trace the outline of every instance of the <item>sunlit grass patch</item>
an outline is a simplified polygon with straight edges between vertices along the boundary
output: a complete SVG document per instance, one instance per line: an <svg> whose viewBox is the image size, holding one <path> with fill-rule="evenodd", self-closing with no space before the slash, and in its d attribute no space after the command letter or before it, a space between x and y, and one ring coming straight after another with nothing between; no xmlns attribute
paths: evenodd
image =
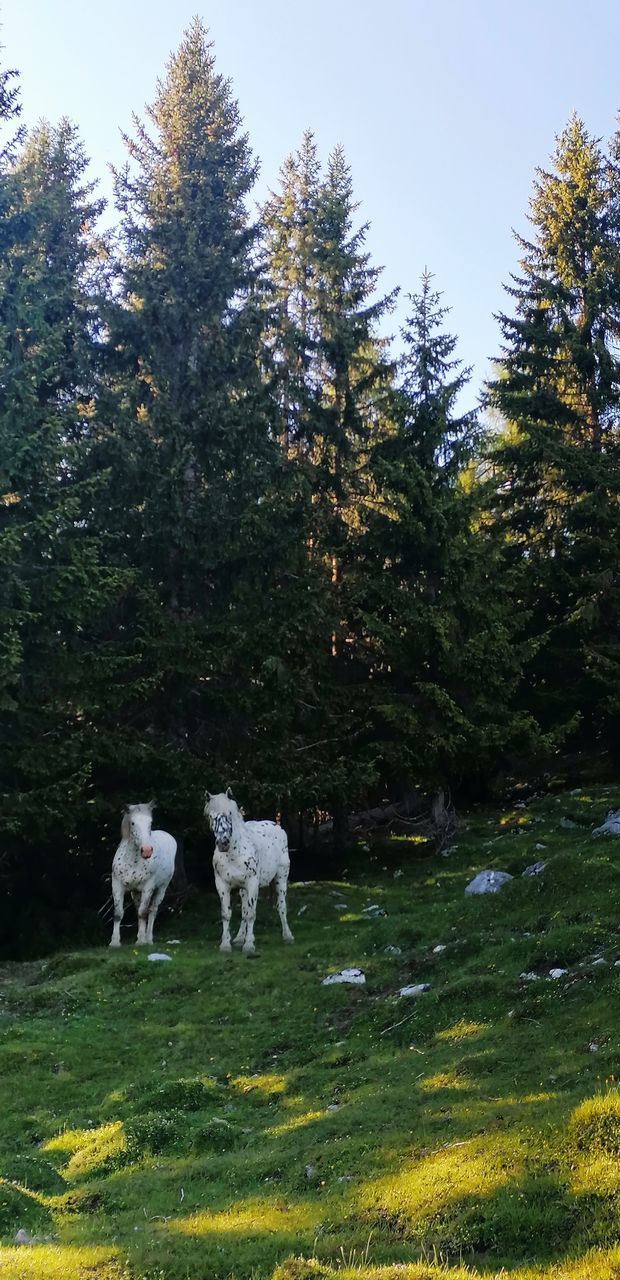
<svg viewBox="0 0 620 1280"><path fill-rule="evenodd" d="M570 1118L569 1133L572 1140L578 1149L593 1155L600 1153L616 1157L620 1156L620 1091L616 1088L604 1093L600 1093L591 1098L584 1100L575 1110Z"/></svg>
<svg viewBox="0 0 620 1280"><path fill-rule="evenodd" d="M174 1219L164 1225L166 1232L177 1232L184 1235L201 1236L216 1234L248 1236L295 1231L308 1231L316 1221L316 1207L311 1205L293 1205L280 1201L257 1200L253 1202L235 1205L225 1212L201 1211L186 1217Z"/></svg>
<svg viewBox="0 0 620 1280"><path fill-rule="evenodd" d="M269 1128L265 1131L267 1137L277 1137L303 1128L315 1122L324 1118L325 1112L321 1110L314 1110L290 1117L286 1120L276 1125Z"/></svg>
<svg viewBox="0 0 620 1280"><path fill-rule="evenodd" d="M464 1019L459 1019L453 1026L436 1032L434 1037L439 1041L445 1041L453 1043L458 1043L464 1040L475 1039L479 1038L487 1032L489 1028L487 1023L471 1021Z"/></svg>
<svg viewBox="0 0 620 1280"><path fill-rule="evenodd" d="M284 1076L276 1073L267 1073L261 1074L257 1073L253 1076L241 1075L235 1077L230 1080L230 1085L244 1095L257 1095L260 1099L267 1100L278 1097L284 1093L286 1088L286 1080Z"/></svg>
<svg viewBox="0 0 620 1280"><path fill-rule="evenodd" d="M0 1275L3 1280L130 1280L130 1272L121 1260L117 1250L112 1250L108 1247L76 1247L49 1243L15 1248L0 1248Z"/></svg>
<svg viewBox="0 0 620 1280"><path fill-rule="evenodd" d="M117 1156L125 1150L126 1144L123 1126L119 1120L91 1129L66 1131L45 1143L43 1150L50 1152L71 1153L69 1159L62 1169L64 1176L69 1180L91 1174L112 1157Z"/></svg>
<svg viewBox="0 0 620 1280"><path fill-rule="evenodd" d="M298 1257L288 1259L275 1269L272 1280L361 1280L617 1280L620 1275L620 1247L607 1250L588 1250L583 1256L541 1266L537 1265L518 1266L509 1270L486 1265L483 1271L474 1266L450 1265L439 1260L383 1266L368 1264L349 1265L345 1262L333 1267L318 1259Z"/></svg>
<svg viewBox="0 0 620 1280"><path fill-rule="evenodd" d="M472 1089L472 1082L456 1070L439 1072L432 1075L425 1077L417 1083L417 1087L424 1092L431 1092L437 1090L455 1090L461 1092L466 1092Z"/></svg>
<svg viewBox="0 0 620 1280"><path fill-rule="evenodd" d="M423 1240L423 1225L435 1219L455 1202L468 1198L477 1200L490 1196L518 1173L522 1163L522 1157L514 1143L494 1135L449 1143L443 1149L418 1157L414 1154L409 1164L396 1173L367 1184L359 1192L359 1205L371 1224L387 1221L400 1236Z"/></svg>

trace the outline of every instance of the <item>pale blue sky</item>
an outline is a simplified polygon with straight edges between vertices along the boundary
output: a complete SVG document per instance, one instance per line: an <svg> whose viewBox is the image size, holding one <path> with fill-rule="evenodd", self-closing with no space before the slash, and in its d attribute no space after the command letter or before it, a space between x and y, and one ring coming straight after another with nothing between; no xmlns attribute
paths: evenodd
<svg viewBox="0 0 620 1280"><path fill-rule="evenodd" d="M304 128L312 127L324 157L336 142L342 143L352 168L360 218L372 222L368 243L375 262L384 265L385 291L400 283L404 292L415 290L427 264L452 311L449 327L459 336L459 356L475 366L476 387L488 371L487 358L497 354L499 335L492 313L505 305L501 286L518 262L511 226L523 231L535 166L546 166L556 136L574 108L594 134L607 138L614 128L619 102L620 3L613 0L503 0L345 0L215 0L106 0L105 5L73 0L0 0L5 63L20 69L25 122L67 115L77 123L107 195L106 164L124 158L119 132L152 96L155 83L194 12L200 14L211 31L219 70L231 78L261 169L257 197L276 185L280 162L298 145ZM392 330L407 303L402 298Z"/></svg>

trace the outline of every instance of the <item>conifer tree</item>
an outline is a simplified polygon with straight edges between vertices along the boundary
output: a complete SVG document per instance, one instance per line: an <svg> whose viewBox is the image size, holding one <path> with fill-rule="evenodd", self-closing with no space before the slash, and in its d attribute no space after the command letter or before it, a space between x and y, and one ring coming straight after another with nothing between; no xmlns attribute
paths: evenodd
<svg viewBox="0 0 620 1280"><path fill-rule="evenodd" d="M610 745L620 690L619 608L620 462L618 424L620 374L617 347L620 324L620 243L614 214L617 188L612 167L581 121L573 117L557 142L552 171L538 173L531 205L532 240L522 242L521 275L509 290L515 305L514 314L500 317L504 340L499 377L489 387L489 402L499 410L508 425L492 456L496 472L495 521L505 538L508 561L516 566L519 598L536 651L528 667L524 698L548 729L580 725L581 742Z"/></svg>
<svg viewBox="0 0 620 1280"><path fill-rule="evenodd" d="M93 343L97 325L93 276L98 255L93 230L101 208L85 176L87 162L74 127L64 120L56 129L44 123L32 133L3 173L6 222L10 227L0 265L0 545L4 634L10 661L4 663L0 727L0 773L3 798L1 818L4 848L15 855L29 846L30 856L13 864L32 875L32 845L41 853L49 850L62 831L62 851L54 867L58 887L75 851L75 833L87 812L90 776L88 749L89 704L88 655L84 643L92 616L108 605L114 582L102 561L92 519L96 491L83 460L91 445L95 390ZM46 883L42 863L40 884Z"/></svg>
<svg viewBox="0 0 620 1280"><path fill-rule="evenodd" d="M369 723L383 763L384 781L390 786L443 786L480 779L507 760L509 752L535 739L535 727L510 707L520 669L518 651L513 647L509 602L500 582L494 581L496 554L478 517L477 486L472 481L472 467L480 431L475 413L459 411L470 375L455 357L456 339L442 328L446 311L426 272L419 293L410 297L411 311L402 333L404 347L398 386L393 397L393 430L377 443L370 460L375 492L359 567L357 631L365 637L369 668Z"/></svg>
<svg viewBox="0 0 620 1280"><path fill-rule="evenodd" d="M390 311L394 297L376 297L380 270L372 265L364 244L368 226L354 227L356 209L350 173L341 148L334 150L322 174L312 134L305 134L300 150L284 164L280 191L271 198L264 212L266 251L277 320L273 346L287 456L307 485L304 515L306 558L304 574L315 608L312 615L316 629L310 640L313 663L311 710L297 721L295 741L309 781L308 792L319 806L342 816L343 804L364 792L375 766L357 745L362 740L364 667L352 632L349 587L368 479L367 459L373 437L384 428L386 393L392 369L378 332L381 319Z"/></svg>
<svg viewBox="0 0 620 1280"><path fill-rule="evenodd" d="M127 166L116 175L117 199L122 218L120 268L123 301L111 318L110 430L101 447L101 460L116 476L110 506L118 545L124 540L138 579L137 596L127 601L127 638L131 635L140 665L124 694L132 708L133 739L125 744L135 779L150 778L162 801L195 810L205 775L233 782L247 766L260 691L255 668L272 654L265 633L265 592L273 588L271 517L276 510L282 462L263 355L263 305L256 238L246 207L257 170L229 83L217 72L212 48L202 24L196 19L171 59L145 123L135 120Z"/></svg>

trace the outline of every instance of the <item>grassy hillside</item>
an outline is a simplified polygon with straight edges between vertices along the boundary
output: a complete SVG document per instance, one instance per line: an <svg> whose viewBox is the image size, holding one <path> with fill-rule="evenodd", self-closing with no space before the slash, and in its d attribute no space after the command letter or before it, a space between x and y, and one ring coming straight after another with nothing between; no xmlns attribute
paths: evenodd
<svg viewBox="0 0 620 1280"><path fill-rule="evenodd" d="M469 814L450 855L432 858L422 844L399 838L367 855L350 883L293 885L289 897L295 948L282 947L273 910L260 903L256 960L220 955L216 899L196 904L180 924L162 923L155 946L173 955L172 963L155 964L129 944L119 954L98 948L0 969L0 1275L7 1280L224 1280L321 1280L332 1275L391 1280L508 1276L515 1280L620 1278L620 966L620 840L593 841L588 833L617 798L600 790L540 800L514 812ZM496 896L465 898L463 890L472 874L487 866L519 876ZM323 976L344 966L360 966L368 978L364 987L322 986ZM431 990L415 999L396 996L403 984L425 982ZM537 859L548 860L543 875L524 879L518 873ZM11 1243L20 1227L37 1241L20 1247ZM547 975L555 966L569 971L555 981ZM373 904L386 914L363 914Z"/></svg>

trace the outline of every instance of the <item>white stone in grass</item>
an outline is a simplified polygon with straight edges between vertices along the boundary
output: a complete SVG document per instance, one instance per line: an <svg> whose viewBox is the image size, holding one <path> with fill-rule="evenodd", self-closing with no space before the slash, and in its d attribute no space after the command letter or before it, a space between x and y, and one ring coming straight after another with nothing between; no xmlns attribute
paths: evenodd
<svg viewBox="0 0 620 1280"><path fill-rule="evenodd" d="M398 993L400 997L416 997L431 990L431 984L427 983L405 985L407 986L401 988Z"/></svg>
<svg viewBox="0 0 620 1280"><path fill-rule="evenodd" d="M536 842L534 846L535 851L542 851L546 849L548 847L544 844L539 842Z"/></svg>
<svg viewBox="0 0 620 1280"><path fill-rule="evenodd" d="M171 961L172 957L164 953L153 952L148 955L147 960L157 962L160 961Z"/></svg>
<svg viewBox="0 0 620 1280"><path fill-rule="evenodd" d="M446 950L446 944L437 944L433 949L433 954L439 954Z"/></svg>
<svg viewBox="0 0 620 1280"><path fill-rule="evenodd" d="M348 909L348 904L339 901L334 903L334 908L338 911L344 911Z"/></svg>
<svg viewBox="0 0 620 1280"><path fill-rule="evenodd" d="M327 975L322 981L322 985L348 984L355 985L360 985L366 982L365 974L358 968L346 968L336 973Z"/></svg>
<svg viewBox="0 0 620 1280"><path fill-rule="evenodd" d="M620 810L609 812L605 821L602 825L593 830L592 835L595 837L606 835L620 835Z"/></svg>
<svg viewBox="0 0 620 1280"><path fill-rule="evenodd" d="M499 892L504 885L514 878L507 872L492 870L486 870L481 872L465 887L465 895L475 895Z"/></svg>
<svg viewBox="0 0 620 1280"><path fill-rule="evenodd" d="M519 975L522 980L527 981L534 981L539 980L540 975L534 972L523 972Z"/></svg>
<svg viewBox="0 0 620 1280"><path fill-rule="evenodd" d="M558 967L554 967L549 972L549 977L554 980L557 980L565 976L569 973L568 969Z"/></svg>
<svg viewBox="0 0 620 1280"><path fill-rule="evenodd" d="M304 912L305 913L308 908L308 904L304 904L298 909L297 913L297 916L301 916Z"/></svg>
<svg viewBox="0 0 620 1280"><path fill-rule="evenodd" d="M542 873L546 867L546 862L543 861L539 861L535 863L528 865L524 870L522 874L523 877L533 877L542 874Z"/></svg>
<svg viewBox="0 0 620 1280"><path fill-rule="evenodd" d="M33 1239L25 1229L21 1228L17 1232L14 1238L14 1243L17 1245L28 1245L33 1243Z"/></svg>
<svg viewBox="0 0 620 1280"><path fill-rule="evenodd" d="M384 949L384 954L398 956L402 954L401 948L397 946L392 944L388 944Z"/></svg>
<svg viewBox="0 0 620 1280"><path fill-rule="evenodd" d="M181 945L181 940L177 939L168 939L170 940L166 940L166 945Z"/></svg>

